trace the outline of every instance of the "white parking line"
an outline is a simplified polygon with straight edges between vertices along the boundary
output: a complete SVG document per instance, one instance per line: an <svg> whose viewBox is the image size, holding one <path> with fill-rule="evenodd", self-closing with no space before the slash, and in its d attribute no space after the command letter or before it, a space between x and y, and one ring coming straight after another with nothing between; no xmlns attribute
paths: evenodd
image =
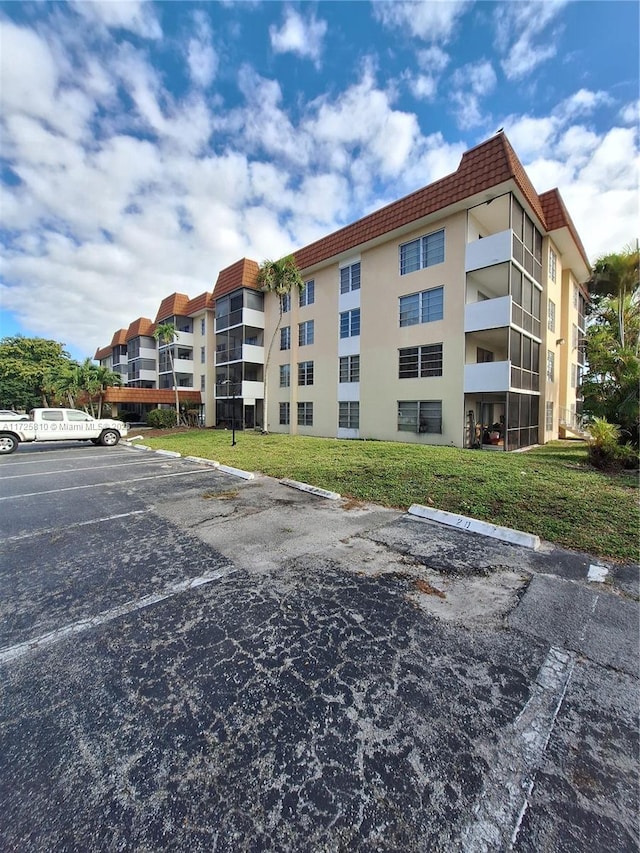
<svg viewBox="0 0 640 853"><path fill-rule="evenodd" d="M60 488L43 491L38 492L4 496L0 497L0 501L11 500L50 494L56 494L64 492L94 488L114 486L126 486L132 483L149 480L198 474L207 473L211 473L211 469L194 469L188 471L156 475L131 479L107 482Z"/></svg>
<svg viewBox="0 0 640 853"><path fill-rule="evenodd" d="M122 616L150 606L182 592L204 585L225 577L237 571L233 566L201 576L187 579L183 581L169 585L159 592L150 594L139 599L130 601L95 616L83 619L28 641L0 649L0 663L8 663L16 660L31 652L47 647L71 636L82 633L114 620Z"/></svg>
<svg viewBox="0 0 640 853"><path fill-rule="evenodd" d="M93 525L105 522L147 513L153 511L154 507L150 507L145 509L112 515L107 517L103 517L80 522L70 523L66 524L64 528L66 530L89 525ZM42 529L5 538L0 541L3 544L60 532L60 527Z"/></svg>
<svg viewBox="0 0 640 853"><path fill-rule="evenodd" d="M45 457L45 451L39 450L34 459L21 457L8 459L6 457L2 459L1 466L3 468L26 465L41 464L46 460L57 457L59 453L74 451L80 452L83 448L56 448L56 453L52 456ZM112 450L106 453L102 453L98 455L92 454L90 459L101 459L117 457L122 457L130 454L128 450L119 451Z"/></svg>
<svg viewBox="0 0 640 853"><path fill-rule="evenodd" d="M30 476L48 476L56 474L74 474L81 471L90 471L108 468L122 467L128 465L134 464L138 465L143 464L147 464L160 461L157 459L143 459L139 462L133 462L130 460L127 462L117 463L110 465L89 466L82 468L75 468L56 470L50 471L11 475L2 478L2 480L17 479L23 479Z"/></svg>
<svg viewBox="0 0 640 853"><path fill-rule="evenodd" d="M533 789L536 772L542 760L572 675L575 663L575 656L567 650L551 647L532 685L529 699L518 716L499 741L490 747L498 756L486 779L483 795L476 805L473 816L462 834L462 849L467 853L479 853L490 850L509 850L513 848Z"/></svg>

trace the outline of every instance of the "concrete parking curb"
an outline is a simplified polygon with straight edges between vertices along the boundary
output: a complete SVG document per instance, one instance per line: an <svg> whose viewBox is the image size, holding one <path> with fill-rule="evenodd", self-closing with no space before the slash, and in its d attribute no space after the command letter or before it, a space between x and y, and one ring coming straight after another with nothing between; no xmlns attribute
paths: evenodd
<svg viewBox="0 0 640 853"><path fill-rule="evenodd" d="M246 471L229 466L218 464L218 470L223 472L249 480L255 479L256 475L252 472Z"/></svg>
<svg viewBox="0 0 640 853"><path fill-rule="evenodd" d="M476 519L421 505L414 504L408 509L409 514L425 520L437 522L463 530L476 533L535 550L539 549L541 542L538 536L521 531L496 525Z"/></svg>
<svg viewBox="0 0 640 853"><path fill-rule="evenodd" d="M282 479L278 481L284 485L332 500L337 500L341 498L341 494L327 490L307 484L287 479Z"/></svg>
<svg viewBox="0 0 640 853"><path fill-rule="evenodd" d="M221 465L218 461L194 456L187 456L183 458L187 461L194 462L210 466L211 467L217 468Z"/></svg>
<svg viewBox="0 0 640 853"><path fill-rule="evenodd" d="M182 454L178 452L169 450L157 449L155 452L160 455L168 456L174 458L181 458Z"/></svg>

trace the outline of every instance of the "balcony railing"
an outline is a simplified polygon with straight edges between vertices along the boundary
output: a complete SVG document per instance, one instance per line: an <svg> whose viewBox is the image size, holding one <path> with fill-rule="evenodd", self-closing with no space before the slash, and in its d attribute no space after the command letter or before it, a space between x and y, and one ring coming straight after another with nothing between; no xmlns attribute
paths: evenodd
<svg viewBox="0 0 640 853"><path fill-rule="evenodd" d="M509 390L510 376L510 361L495 361L489 362L466 364L464 368L464 393L503 392Z"/></svg>
<svg viewBox="0 0 640 853"><path fill-rule="evenodd" d="M471 332L489 329L508 327L511 322L511 310L512 296L503 296L496 298L465 304L465 332Z"/></svg>

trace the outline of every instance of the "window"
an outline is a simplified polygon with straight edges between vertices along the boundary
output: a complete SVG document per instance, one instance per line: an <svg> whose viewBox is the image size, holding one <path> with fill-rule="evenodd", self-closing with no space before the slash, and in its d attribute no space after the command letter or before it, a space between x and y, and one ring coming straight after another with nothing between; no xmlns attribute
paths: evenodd
<svg viewBox="0 0 640 853"><path fill-rule="evenodd" d="M201 336L204 336L206 333L206 322L205 318L202 318L201 321L200 326L201 332Z"/></svg>
<svg viewBox="0 0 640 853"><path fill-rule="evenodd" d="M548 302L548 330L555 333L555 303L549 299Z"/></svg>
<svg viewBox="0 0 640 853"><path fill-rule="evenodd" d="M338 424L339 428L352 429L359 429L359 401L339 401L339 415Z"/></svg>
<svg viewBox="0 0 640 853"><path fill-rule="evenodd" d="M83 412L72 410L67 410L67 421L87 422L92 420L91 416Z"/></svg>
<svg viewBox="0 0 640 853"><path fill-rule="evenodd" d="M571 388L578 388L578 364L571 364Z"/></svg>
<svg viewBox="0 0 640 853"><path fill-rule="evenodd" d="M355 309L340 313L340 338L346 338L360 335L360 309Z"/></svg>
<svg viewBox="0 0 640 853"><path fill-rule="evenodd" d="M313 385L314 381L314 361L305 361L298 363L298 386Z"/></svg>
<svg viewBox="0 0 640 853"><path fill-rule="evenodd" d="M290 387L290 364L285 364L280 366L279 370L280 374L280 387Z"/></svg>
<svg viewBox="0 0 640 853"><path fill-rule="evenodd" d="M280 331L280 350L289 350L291 346L291 332L290 327L283 327Z"/></svg>
<svg viewBox="0 0 640 853"><path fill-rule="evenodd" d="M443 286L399 298L400 327L439 320L443 319Z"/></svg>
<svg viewBox="0 0 640 853"><path fill-rule="evenodd" d="M476 359L477 363L488 363L494 361L494 354L493 352L477 346L477 352Z"/></svg>
<svg viewBox="0 0 640 853"><path fill-rule="evenodd" d="M298 344L301 346L314 344L314 320L310 320L299 324Z"/></svg>
<svg viewBox="0 0 640 853"><path fill-rule="evenodd" d="M578 347L579 337L578 326L572 323L572 349L577 349Z"/></svg>
<svg viewBox="0 0 640 853"><path fill-rule="evenodd" d="M552 281L556 283L557 267L557 258L556 254L553 249L549 248L549 276Z"/></svg>
<svg viewBox="0 0 640 853"><path fill-rule="evenodd" d="M63 414L62 410L51 410L42 412L41 417L42 421L63 421Z"/></svg>
<svg viewBox="0 0 640 853"><path fill-rule="evenodd" d="M279 405L279 421L280 425L289 425L290 421L290 402L281 402Z"/></svg>
<svg viewBox="0 0 640 853"><path fill-rule="evenodd" d="M577 285L574 282L573 286L572 295L573 307L578 310L579 301L578 299L579 293Z"/></svg>
<svg viewBox="0 0 640 853"><path fill-rule="evenodd" d="M283 313L289 312L291 309L291 293L286 293L281 295L281 304Z"/></svg>
<svg viewBox="0 0 640 853"><path fill-rule="evenodd" d="M401 245L399 250L400 268L400 274L402 275L443 262L444 260L445 234L444 229Z"/></svg>
<svg viewBox="0 0 640 853"><path fill-rule="evenodd" d="M399 378L420 378L436 376L442 376L443 361L442 352L443 344L439 344L399 349Z"/></svg>
<svg viewBox="0 0 640 853"><path fill-rule="evenodd" d="M360 355L352 355L339 358L339 382L343 383L352 382L359 382L360 378Z"/></svg>
<svg viewBox="0 0 640 853"><path fill-rule="evenodd" d="M399 401L398 406L398 430L419 433L433 433L442 434L442 401Z"/></svg>
<svg viewBox="0 0 640 853"><path fill-rule="evenodd" d="M340 269L340 293L346 293L360 289L361 281L361 274L360 261L351 265Z"/></svg>
<svg viewBox="0 0 640 853"><path fill-rule="evenodd" d="M554 373L555 355L553 351L547 350L547 367L546 372L548 382L554 382Z"/></svg>
<svg viewBox="0 0 640 853"><path fill-rule="evenodd" d="M299 306L302 307L308 306L313 304L315 300L315 287L314 280L306 281L304 288L299 295Z"/></svg>
<svg viewBox="0 0 640 853"><path fill-rule="evenodd" d="M297 407L297 421L299 426L313 426L313 402L298 402Z"/></svg>
<svg viewBox="0 0 640 853"><path fill-rule="evenodd" d="M550 433L553 429L553 410L554 406L553 402L545 402L545 430Z"/></svg>
<svg viewBox="0 0 640 853"><path fill-rule="evenodd" d="M206 378L203 374L200 378L200 388L201 392L204 392L206 387Z"/></svg>
<svg viewBox="0 0 640 853"><path fill-rule="evenodd" d="M206 363L206 349L203 345L200 349L200 363L202 364Z"/></svg>

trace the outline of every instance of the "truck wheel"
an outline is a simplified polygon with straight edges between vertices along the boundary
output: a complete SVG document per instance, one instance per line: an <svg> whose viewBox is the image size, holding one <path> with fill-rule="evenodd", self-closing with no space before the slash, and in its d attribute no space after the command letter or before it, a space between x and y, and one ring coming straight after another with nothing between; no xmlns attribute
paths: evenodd
<svg viewBox="0 0 640 853"><path fill-rule="evenodd" d="M106 446L113 446L117 445L120 439L119 433L115 430L106 430L102 432L99 440L101 445Z"/></svg>
<svg viewBox="0 0 640 853"><path fill-rule="evenodd" d="M13 453L17 449L19 442L15 436L11 434L6 433L4 434L0 434L0 454L8 454Z"/></svg>

